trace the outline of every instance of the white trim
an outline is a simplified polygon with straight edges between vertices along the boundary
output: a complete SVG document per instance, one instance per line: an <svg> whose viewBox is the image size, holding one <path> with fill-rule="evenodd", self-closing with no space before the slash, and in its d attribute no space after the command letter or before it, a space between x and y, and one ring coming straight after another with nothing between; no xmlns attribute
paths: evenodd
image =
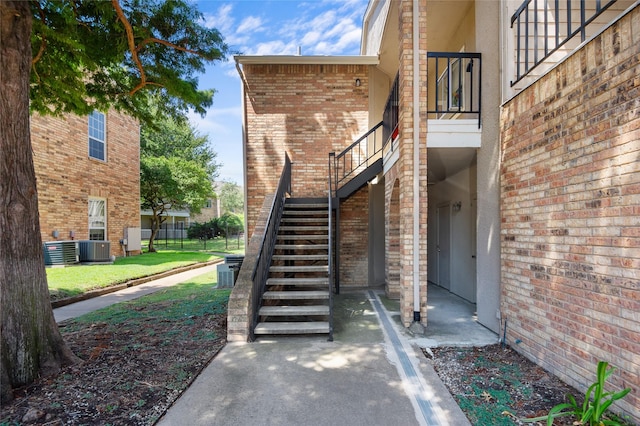
<svg viewBox="0 0 640 426"><path fill-rule="evenodd" d="M427 122L427 130L428 134L427 143L427 148L481 148L481 141L482 131L478 126L478 119L454 119L450 120L436 119L429 119Z"/></svg>
<svg viewBox="0 0 640 426"><path fill-rule="evenodd" d="M334 64L338 65L342 64L351 65L379 65L379 58L376 56L309 56L287 55L235 55L234 60L240 64L328 64Z"/></svg>
<svg viewBox="0 0 640 426"><path fill-rule="evenodd" d="M97 110L93 110L87 117L87 153L89 158L93 159L98 161L107 162L107 114ZM101 130L104 138L100 139L91 135L91 128L92 130L91 121L91 117L94 113L102 115L103 126ZM91 155L91 139L103 144L103 158L99 158L95 156Z"/></svg>
<svg viewBox="0 0 640 426"><path fill-rule="evenodd" d="M102 197L89 196L87 202L87 210L88 230L88 234L87 239L91 241L91 229L104 229L104 240L108 240L108 225L107 221L108 215L108 208L107 199ZM102 228L96 227L92 227L91 215L90 206L92 201L95 202L103 202L104 204L103 209L104 207L104 219L103 217L104 227Z"/></svg>

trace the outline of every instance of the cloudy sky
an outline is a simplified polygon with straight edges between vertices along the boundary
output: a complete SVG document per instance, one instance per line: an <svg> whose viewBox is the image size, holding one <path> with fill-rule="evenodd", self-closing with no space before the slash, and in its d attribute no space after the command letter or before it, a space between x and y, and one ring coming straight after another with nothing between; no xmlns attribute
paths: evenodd
<svg viewBox="0 0 640 426"><path fill-rule="evenodd" d="M357 55L359 51L362 19L369 0L279 0L275 1L239 0L230 1L208 0L197 0L197 6L205 15L206 25L217 28L222 34L233 52L246 55L295 55L300 47L302 55ZM243 186L241 107L241 84L231 54L227 61L209 67L206 74L199 77L201 89L215 88L214 103L204 118L194 114L190 119L200 133L209 135L209 139L218 155L218 162L222 163L219 179L233 181Z"/></svg>

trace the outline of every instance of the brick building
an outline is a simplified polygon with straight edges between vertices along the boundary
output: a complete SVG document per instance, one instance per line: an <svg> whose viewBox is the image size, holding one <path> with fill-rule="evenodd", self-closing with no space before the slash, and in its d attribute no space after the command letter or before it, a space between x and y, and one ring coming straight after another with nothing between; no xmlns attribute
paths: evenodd
<svg viewBox="0 0 640 426"><path fill-rule="evenodd" d="M131 254L140 253L140 247L121 245L119 241L128 237L134 243L140 228L140 218L139 125L136 119L113 111L103 113L97 111L88 116L67 115L60 117L33 115L31 121L31 133L37 182L41 234L43 242L75 240L110 240L110 255L121 256L127 251Z"/></svg>
<svg viewBox="0 0 640 426"><path fill-rule="evenodd" d="M619 368L611 380L614 387L632 387L632 393L615 407L640 422L640 146L640 11L638 1L569 2L489 1L371 1L364 17L361 57L237 56L244 92L244 132L247 235L265 233L265 203L277 188L286 152L291 160L290 197L328 197L328 179L343 175L352 159L365 156L332 191L335 226L335 282L344 287L384 287L388 296L400 299L402 324L429 327L427 306L429 285L438 285L476 305L477 321L506 339L513 348L582 391L593 382L597 360L605 360ZM232 295L229 320L229 340L251 338L251 317L254 307L242 285Z"/></svg>

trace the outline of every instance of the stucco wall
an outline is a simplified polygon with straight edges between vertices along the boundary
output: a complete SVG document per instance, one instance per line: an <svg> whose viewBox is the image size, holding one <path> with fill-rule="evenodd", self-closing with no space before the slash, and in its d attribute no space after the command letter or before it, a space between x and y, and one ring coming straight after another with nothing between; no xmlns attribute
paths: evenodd
<svg viewBox="0 0 640 426"><path fill-rule="evenodd" d="M612 388L632 387L632 391L619 406L639 421L640 415L640 214L640 51L640 6L627 15L504 106L501 119L503 159L501 174L501 197L502 313L508 319L507 338L513 347L572 385L584 390L593 381L597 362L604 359L619 368L610 381Z"/></svg>

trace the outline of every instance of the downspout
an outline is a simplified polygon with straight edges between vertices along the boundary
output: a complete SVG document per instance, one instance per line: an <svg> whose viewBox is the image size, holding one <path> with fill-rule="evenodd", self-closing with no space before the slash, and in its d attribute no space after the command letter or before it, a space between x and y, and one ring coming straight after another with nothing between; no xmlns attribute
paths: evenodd
<svg viewBox="0 0 640 426"><path fill-rule="evenodd" d="M414 304L414 322L420 322L420 291L419 262L420 258L419 253L419 224L420 208L419 198L420 194L419 189L419 132L420 126L419 119L420 115L419 106L419 84L420 80L419 57L419 0L413 0L413 108L413 195L413 282Z"/></svg>
<svg viewBox="0 0 640 426"><path fill-rule="evenodd" d="M248 83L244 74L243 70L240 65L236 56L235 59L235 65L241 79L241 99L242 121L242 136L243 158L246 158L247 135L246 126L247 119L246 118L246 94L250 93ZM245 189L244 194L244 218L248 217L248 193ZM247 173L247 168L246 161L243 161L243 176L245 187L246 189ZM245 236L249 235L248 225L245 220L244 229ZM245 237L245 251L248 247L249 239ZM220 207L220 203L217 204L218 210L218 217L220 217L219 211Z"/></svg>

